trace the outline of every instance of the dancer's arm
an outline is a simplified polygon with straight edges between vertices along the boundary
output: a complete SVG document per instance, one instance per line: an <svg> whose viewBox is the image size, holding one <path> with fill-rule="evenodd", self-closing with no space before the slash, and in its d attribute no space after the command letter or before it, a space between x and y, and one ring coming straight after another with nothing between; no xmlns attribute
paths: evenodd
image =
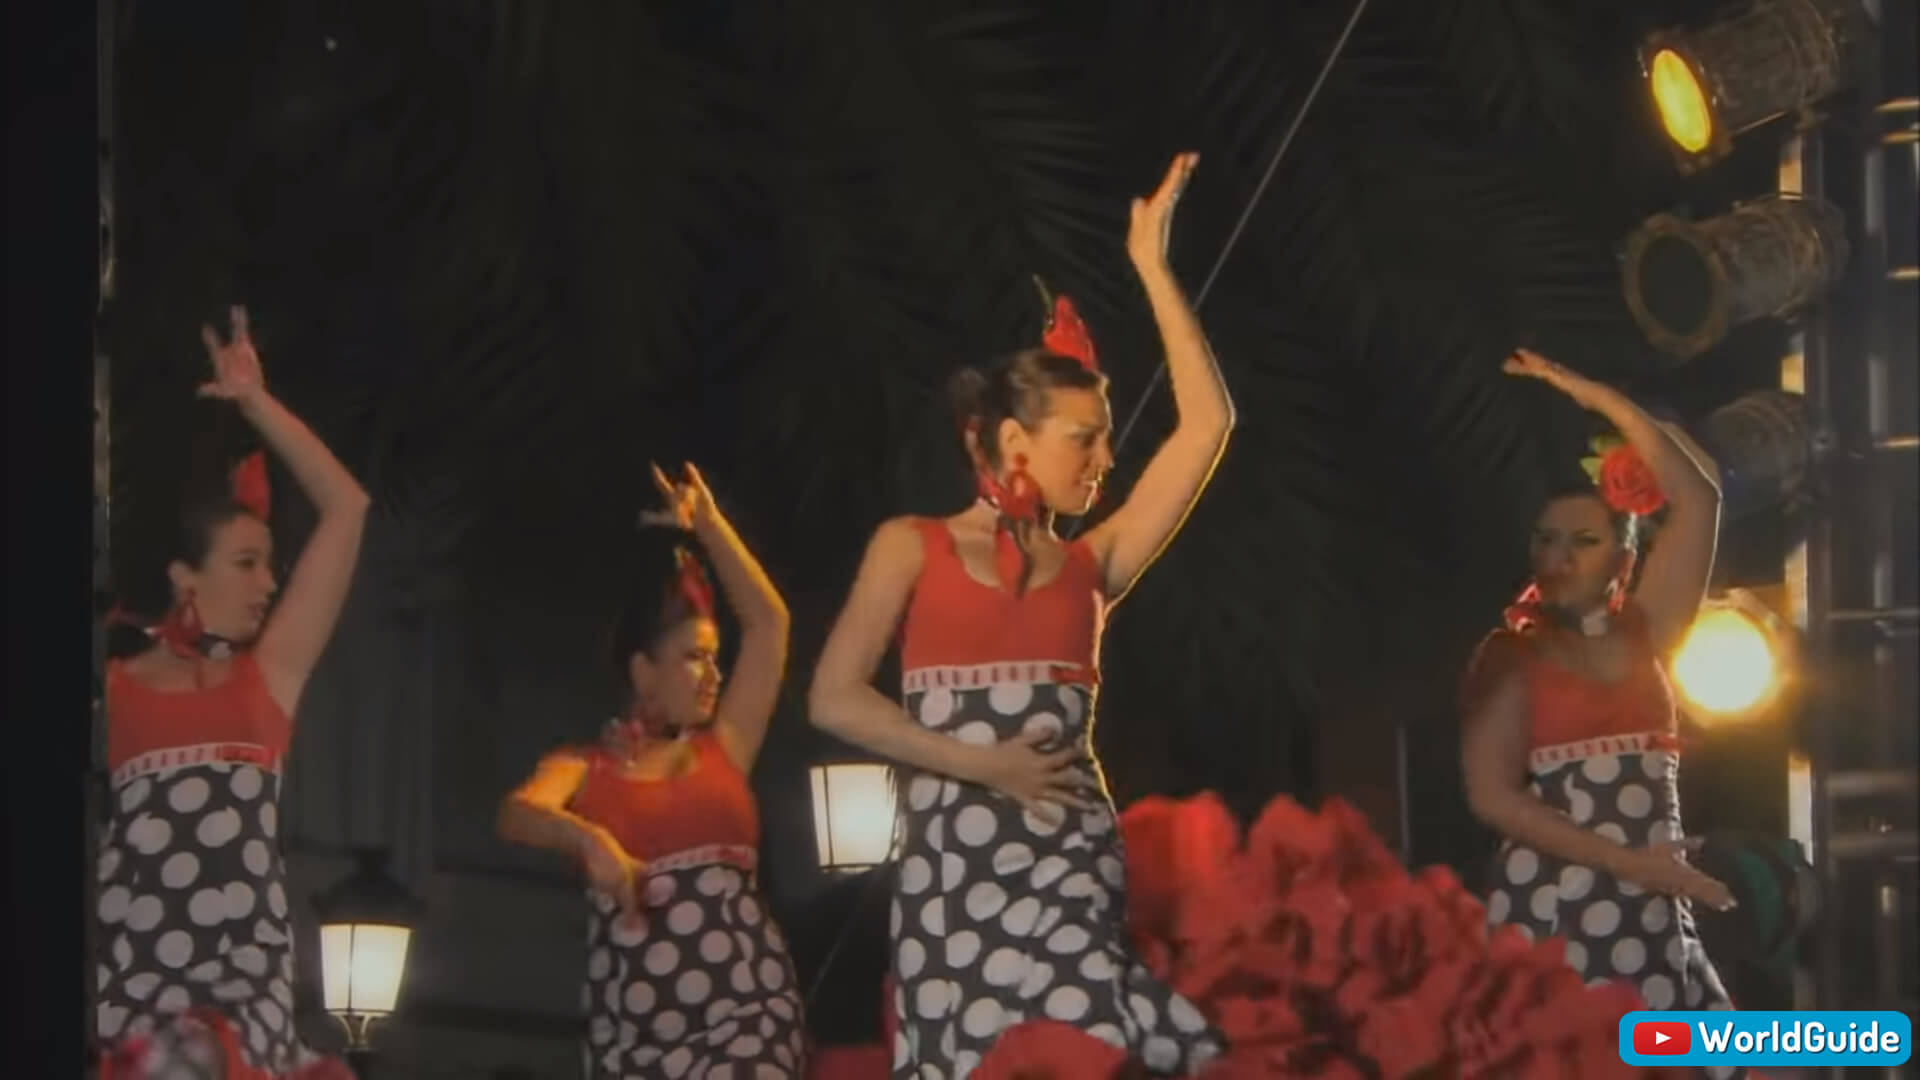
<svg viewBox="0 0 1920 1080"><path fill-rule="evenodd" d="M1498 679L1463 717L1462 762L1468 805L1476 818L1503 836L1548 854L1590 867L1612 870L1626 853L1626 847L1581 826L1533 795L1526 786L1529 752L1526 685L1523 672L1516 668Z"/></svg>
<svg viewBox="0 0 1920 1080"><path fill-rule="evenodd" d="M920 769L998 788L1029 806L1045 802L1086 805L1072 790L1084 780L1071 765L1079 752L1075 747L1044 754L1032 748L1047 735L994 745L976 746L934 732L913 721L899 705L870 685L914 587L925 556L919 533L911 519L899 518L883 523L872 538L848 599L821 653L809 695L809 713L815 726L868 751Z"/></svg>
<svg viewBox="0 0 1920 1080"><path fill-rule="evenodd" d="M1494 680L1490 688L1471 703L1463 719L1462 762L1468 804L1476 818L1504 837L1548 855L1592 868L1664 893L1685 895L1722 909L1731 905L1731 895L1724 885L1682 862L1687 845L1672 843L1630 848L1573 822L1567 815L1541 801L1527 787L1529 747L1527 724L1528 701L1524 671L1516 665Z"/></svg>
<svg viewBox="0 0 1920 1080"><path fill-rule="evenodd" d="M232 310L232 339L224 345L211 327L203 327L203 340L214 368L214 378L200 388L201 395L231 400L272 451L282 459L318 512L318 518L278 603L253 650L273 699L290 716L294 714L308 678L332 634L350 586L361 543L369 499L365 491L310 428L266 391L244 308Z"/></svg>
<svg viewBox="0 0 1920 1080"><path fill-rule="evenodd" d="M593 886L614 899L630 912L637 906L636 878L642 867L606 829L572 812L568 807L583 783L588 770L587 760L574 751L554 751L540 761L531 777L502 801L496 822L500 837L511 843L559 852L581 861Z"/></svg>
<svg viewBox="0 0 1920 1080"><path fill-rule="evenodd" d="M691 463L685 467L688 480L681 490L694 490L689 516L691 528L712 560L722 588L740 624L741 647L716 708L715 727L724 748L742 771L750 771L764 740L784 678L789 642L790 614L777 588L720 511L698 470Z"/></svg>
<svg viewBox="0 0 1920 1080"><path fill-rule="evenodd" d="M1234 420L1233 404L1202 328L1167 262L1167 243L1174 206L1198 156L1185 153L1176 159L1158 190L1148 199L1134 201L1127 248L1146 292L1162 338L1177 417L1175 429L1158 448L1124 503L1087 536L1103 568L1107 596L1117 602L1166 546L1190 512L1224 452Z"/></svg>
<svg viewBox="0 0 1920 1080"><path fill-rule="evenodd" d="M1541 379L1572 398L1576 403L1605 417L1644 461L1669 501L1667 515L1641 575L1634 599L1645 613L1650 640L1660 656L1674 648L1696 615L1713 569L1722 497L1710 464L1684 437L1680 439L1619 391L1584 377L1523 348L1507 361L1508 372Z"/></svg>

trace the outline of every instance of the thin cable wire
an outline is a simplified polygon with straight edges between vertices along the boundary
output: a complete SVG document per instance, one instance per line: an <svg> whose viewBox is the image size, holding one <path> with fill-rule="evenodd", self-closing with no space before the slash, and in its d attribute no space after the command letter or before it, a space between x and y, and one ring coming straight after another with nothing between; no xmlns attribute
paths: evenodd
<svg viewBox="0 0 1920 1080"><path fill-rule="evenodd" d="M1276 173L1281 162L1342 53L1370 0L1356 0L1356 4L1343 29L1327 56L1305 99L1293 119L1203 282L1194 295L1193 306L1196 311L1202 306ZM1146 404L1157 389L1168 368L1164 363L1156 366L1149 384L1140 395L1113 443L1113 453L1116 459L1140 418ZM1068 531L1068 539L1077 534L1085 519L1076 520Z"/></svg>
<svg viewBox="0 0 1920 1080"><path fill-rule="evenodd" d="M811 984L803 997L803 1005L811 1014L813 1004L841 950L850 938L852 929L859 924L867 906L880 884L889 880L889 872L902 846L902 836L897 829L887 853L881 862L867 871L868 880L862 883L851 910L830 948L823 958Z"/></svg>

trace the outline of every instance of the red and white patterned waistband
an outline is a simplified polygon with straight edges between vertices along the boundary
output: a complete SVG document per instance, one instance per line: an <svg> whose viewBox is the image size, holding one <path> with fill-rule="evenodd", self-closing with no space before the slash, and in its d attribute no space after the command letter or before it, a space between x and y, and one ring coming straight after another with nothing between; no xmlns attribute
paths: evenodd
<svg viewBox="0 0 1920 1080"><path fill-rule="evenodd" d="M710 865L730 865L751 872L757 868L757 850L746 845L713 844L682 850L648 861L644 867L647 874L662 873Z"/></svg>
<svg viewBox="0 0 1920 1080"><path fill-rule="evenodd" d="M155 750L130 758L113 771L110 785L117 787L139 777L182 767L220 763L253 765L277 775L281 771L282 756L262 745L246 743L224 742L174 747Z"/></svg>
<svg viewBox="0 0 1920 1080"><path fill-rule="evenodd" d="M921 667L908 670L902 675L902 690L907 694L938 689L962 690L1012 684L1073 684L1091 688L1098 684L1098 672L1088 666L1067 661L1036 660L999 662L989 664Z"/></svg>
<svg viewBox="0 0 1920 1080"><path fill-rule="evenodd" d="M1676 754L1680 748L1679 740L1672 734L1665 732L1641 732L1595 738L1535 748L1530 754L1529 763L1531 771L1540 772L1571 762L1581 761L1598 756L1662 751Z"/></svg>

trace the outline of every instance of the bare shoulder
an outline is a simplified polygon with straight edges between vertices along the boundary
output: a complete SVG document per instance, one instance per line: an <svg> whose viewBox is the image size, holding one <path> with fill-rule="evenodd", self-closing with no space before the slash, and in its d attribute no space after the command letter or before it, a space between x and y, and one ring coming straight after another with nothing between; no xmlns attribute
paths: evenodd
<svg viewBox="0 0 1920 1080"><path fill-rule="evenodd" d="M163 669L164 662L161 647L154 646L115 662L122 672L144 683L154 682Z"/></svg>
<svg viewBox="0 0 1920 1080"><path fill-rule="evenodd" d="M555 748L542 755L536 764L535 772L547 772L583 769L589 765L593 756L597 753L597 748L591 745L569 743Z"/></svg>
<svg viewBox="0 0 1920 1080"><path fill-rule="evenodd" d="M917 569L924 556L923 530L926 522L938 520L902 515L884 520L876 529L869 543L869 559L886 565Z"/></svg>
<svg viewBox="0 0 1920 1080"><path fill-rule="evenodd" d="M1472 713L1476 706L1483 704L1497 691L1513 686L1523 672L1534 647L1529 635L1504 628L1491 631L1478 645L1468 663L1460 691L1461 704L1465 712Z"/></svg>
<svg viewBox="0 0 1920 1080"><path fill-rule="evenodd" d="M1502 627L1486 635L1475 649L1470 667L1476 669L1502 669L1526 658L1533 652L1534 647L1531 635Z"/></svg>

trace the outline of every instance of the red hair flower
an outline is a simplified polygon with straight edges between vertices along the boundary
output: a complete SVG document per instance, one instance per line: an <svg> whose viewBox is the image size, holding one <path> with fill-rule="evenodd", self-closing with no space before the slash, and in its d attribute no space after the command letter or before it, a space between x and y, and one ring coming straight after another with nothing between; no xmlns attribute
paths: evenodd
<svg viewBox="0 0 1920 1080"><path fill-rule="evenodd" d="M1048 326L1043 337L1043 344L1049 351L1074 358L1088 371L1098 372L1097 357L1090 333L1070 299L1063 295L1054 298Z"/></svg>
<svg viewBox="0 0 1920 1080"><path fill-rule="evenodd" d="M233 470L230 479L230 491L232 499L262 521L269 520L270 502L270 490L266 460L263 453L255 452L240 461Z"/></svg>
<svg viewBox="0 0 1920 1080"><path fill-rule="evenodd" d="M684 600L696 614L711 619L714 615L714 597L712 588L697 557L683 548L675 548L676 572L676 586Z"/></svg>
<svg viewBox="0 0 1920 1080"><path fill-rule="evenodd" d="M1667 500L1652 471L1632 446L1617 438L1595 439L1591 445L1596 454L1582 460L1582 464L1609 506L1617 512L1643 516L1656 512L1666 505Z"/></svg>

